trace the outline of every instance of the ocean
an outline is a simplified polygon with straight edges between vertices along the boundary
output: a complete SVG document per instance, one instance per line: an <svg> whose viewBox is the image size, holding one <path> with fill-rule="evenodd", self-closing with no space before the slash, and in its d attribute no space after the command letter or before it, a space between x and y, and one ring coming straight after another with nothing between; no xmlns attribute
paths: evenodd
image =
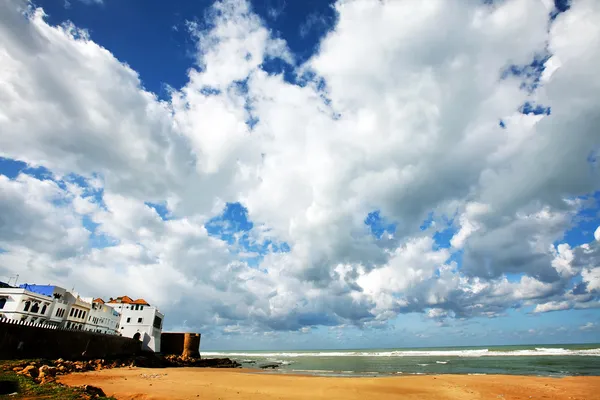
<svg viewBox="0 0 600 400"><path fill-rule="evenodd" d="M202 357L228 357L242 363L242 367L258 369L266 364L277 364L277 368L273 369L272 373L305 374L327 376L375 376L437 374L504 374L560 377L567 376L600 375L600 344L576 344L574 345L545 345L417 348L295 351L224 351L202 352Z"/></svg>

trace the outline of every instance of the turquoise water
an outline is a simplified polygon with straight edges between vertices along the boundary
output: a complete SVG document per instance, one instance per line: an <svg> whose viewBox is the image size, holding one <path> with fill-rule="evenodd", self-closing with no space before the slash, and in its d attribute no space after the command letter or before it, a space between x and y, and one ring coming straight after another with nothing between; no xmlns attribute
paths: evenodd
<svg viewBox="0 0 600 400"><path fill-rule="evenodd" d="M293 351L246 351L202 352L203 357L229 357L238 361L246 368L258 368L265 363L274 363L279 366L273 373L307 374L329 376L373 376L427 374L502 374L552 376L600 375L600 344L584 344L582 345L546 345L420 348Z"/></svg>

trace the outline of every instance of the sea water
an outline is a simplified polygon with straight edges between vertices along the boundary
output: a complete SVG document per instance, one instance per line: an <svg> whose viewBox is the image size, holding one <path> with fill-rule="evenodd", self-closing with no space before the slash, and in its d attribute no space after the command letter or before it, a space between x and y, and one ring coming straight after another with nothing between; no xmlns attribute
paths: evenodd
<svg viewBox="0 0 600 400"><path fill-rule="evenodd" d="M373 376L431 374L502 374L552 376L558 377L567 376L600 375L600 344L583 344L581 345L549 345L458 347L336 350L280 351L226 351L202 352L202 357L228 357L241 363L246 368L259 368L267 363L279 365L273 372L278 373L305 374L328 376Z"/></svg>

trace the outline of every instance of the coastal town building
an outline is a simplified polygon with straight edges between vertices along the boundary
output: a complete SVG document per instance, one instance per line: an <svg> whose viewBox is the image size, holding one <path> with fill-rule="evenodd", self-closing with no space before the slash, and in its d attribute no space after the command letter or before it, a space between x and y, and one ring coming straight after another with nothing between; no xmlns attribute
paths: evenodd
<svg viewBox="0 0 600 400"><path fill-rule="evenodd" d="M106 304L116 310L121 316L119 331L124 336L131 337L142 341L142 349L150 351L159 352L164 315L155 307L151 305L143 299L134 300L127 296L122 296L115 299L111 298Z"/></svg>
<svg viewBox="0 0 600 400"><path fill-rule="evenodd" d="M85 301L77 294L67 292L65 296L66 297L66 301L70 304L69 311L64 322L64 327L70 329L76 329L83 330L91 309L91 303Z"/></svg>
<svg viewBox="0 0 600 400"><path fill-rule="evenodd" d="M115 335L119 334L119 325L121 316L114 308L107 306L101 298L91 299L93 298L83 298L86 302L91 303L91 307L88 318L84 326L84 330L100 333L103 333Z"/></svg>
<svg viewBox="0 0 600 400"><path fill-rule="evenodd" d="M164 317L163 313L143 299L134 300L127 296L112 298L107 302L100 298L83 298L76 293L57 286L51 285L24 284L16 287L0 282L0 319L9 319L27 323L47 324L62 328L88 331L98 333L130 337L141 341L143 350L160 352L162 328Z"/></svg>
<svg viewBox="0 0 600 400"><path fill-rule="evenodd" d="M8 319L30 323L45 323L49 320L53 306L53 300L43 295L21 288L10 287L0 289L0 319Z"/></svg>
<svg viewBox="0 0 600 400"><path fill-rule="evenodd" d="M19 287L40 295L48 297L52 302L52 310L49 322L57 325L62 328L83 330L92 305L85 301L76 293L70 292L63 288L52 285L24 284Z"/></svg>
<svg viewBox="0 0 600 400"><path fill-rule="evenodd" d="M52 305L50 311L49 318L45 321L51 325L63 327L64 317L70 306L65 297L67 292L66 289L52 285L23 284L19 287L34 293L48 297L52 300Z"/></svg>

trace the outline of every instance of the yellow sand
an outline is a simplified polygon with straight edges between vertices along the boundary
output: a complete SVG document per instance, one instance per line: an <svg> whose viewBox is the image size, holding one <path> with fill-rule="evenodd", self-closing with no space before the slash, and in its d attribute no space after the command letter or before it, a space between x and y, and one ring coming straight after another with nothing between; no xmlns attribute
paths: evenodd
<svg viewBox="0 0 600 400"><path fill-rule="evenodd" d="M600 400L600 377L541 378L537 377L494 375L451 375L361 378L297 376L256 373L256 371L239 369L173 368L162 369L122 368L104 370L96 372L76 373L61 377L60 382L70 385L90 384L102 388L106 394L121 399L255 399L357 399L364 400L387 399L462 399L497 399L501 400L530 399Z"/></svg>

